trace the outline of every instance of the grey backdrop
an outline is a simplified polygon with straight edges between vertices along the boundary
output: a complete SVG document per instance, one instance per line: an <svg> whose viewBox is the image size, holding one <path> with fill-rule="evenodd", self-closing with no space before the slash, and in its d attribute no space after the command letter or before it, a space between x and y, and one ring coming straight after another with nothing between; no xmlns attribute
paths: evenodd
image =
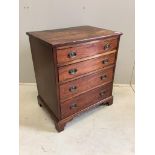
<svg viewBox="0 0 155 155"><path fill-rule="evenodd" d="M20 61L20 82L31 83L35 82L34 72L32 62L29 43L28 38L25 33L28 31L44 30L49 29L62 28L83 25L88 25L124 32L120 42L120 46L117 64L116 71L115 79L115 83L125 84L129 84L132 78L134 84L134 75L133 71L134 61L134 0L116 0L118 1L112 0L20 0L20 33L19 31L20 37L20 47L19 51Z"/></svg>

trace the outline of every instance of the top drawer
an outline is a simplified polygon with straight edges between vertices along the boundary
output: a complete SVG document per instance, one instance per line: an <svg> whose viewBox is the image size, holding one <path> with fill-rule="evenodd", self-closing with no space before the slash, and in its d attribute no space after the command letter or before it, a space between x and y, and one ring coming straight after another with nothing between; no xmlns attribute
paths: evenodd
<svg viewBox="0 0 155 155"><path fill-rule="evenodd" d="M71 47L64 47L61 49L57 49L57 58L58 64L62 64L66 62L72 61L81 58L83 58L91 56L105 52L113 50L117 48L117 38L108 38L110 39L106 39L98 41L94 41L83 44L74 45Z"/></svg>

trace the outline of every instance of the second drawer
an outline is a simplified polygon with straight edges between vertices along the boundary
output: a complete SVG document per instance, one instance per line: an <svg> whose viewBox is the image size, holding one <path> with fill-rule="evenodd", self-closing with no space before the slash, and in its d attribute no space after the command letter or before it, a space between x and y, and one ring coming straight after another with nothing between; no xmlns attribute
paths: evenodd
<svg viewBox="0 0 155 155"><path fill-rule="evenodd" d="M102 56L101 56L98 58L96 58L85 61L62 67L61 66L58 70L59 74L59 81L63 81L65 80L74 78L83 74L91 72L102 68L111 64L114 64L115 63L116 53L117 52L109 54Z"/></svg>
<svg viewBox="0 0 155 155"><path fill-rule="evenodd" d="M106 83L111 82L113 78L113 74L114 66L110 67L106 68L108 69L104 69L98 72L84 77L76 80L74 80L70 82L68 82L64 84L60 85L60 100L63 101L67 99L78 95L97 86L102 85Z"/></svg>

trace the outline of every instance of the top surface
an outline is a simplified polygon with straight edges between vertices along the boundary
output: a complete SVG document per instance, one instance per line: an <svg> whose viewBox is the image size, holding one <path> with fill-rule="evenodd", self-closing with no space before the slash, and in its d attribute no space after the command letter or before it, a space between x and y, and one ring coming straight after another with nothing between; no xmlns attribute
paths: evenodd
<svg viewBox="0 0 155 155"><path fill-rule="evenodd" d="M88 41L92 40L106 37L113 36L121 35L123 33L113 31L100 28L89 26L77 26L79 27L74 27L61 29L57 29L42 31L28 32L27 34L31 36L33 36L42 40L54 46L58 45L62 45L64 44L80 42L84 41Z"/></svg>

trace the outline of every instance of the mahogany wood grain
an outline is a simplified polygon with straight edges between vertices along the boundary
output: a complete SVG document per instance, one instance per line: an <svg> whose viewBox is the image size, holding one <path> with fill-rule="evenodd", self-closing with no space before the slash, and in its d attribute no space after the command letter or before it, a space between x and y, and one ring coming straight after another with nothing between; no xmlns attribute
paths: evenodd
<svg viewBox="0 0 155 155"><path fill-rule="evenodd" d="M122 33L109 30L103 29L104 28L99 28L91 26L77 26L79 27L75 27L60 29L48 30L42 31L28 32L26 33L30 36L32 36L41 40L52 45L53 46L62 46L74 44L86 42L95 40L100 39L117 36L120 36Z"/></svg>
<svg viewBox="0 0 155 155"><path fill-rule="evenodd" d="M60 85L60 100L63 101L79 95L80 94L91 89L93 89L98 86L103 85L109 82L112 82L113 76L114 67L113 66L107 69L103 69L98 72L92 74L84 77L82 78L77 79L70 82L68 82L64 84Z"/></svg>
<svg viewBox="0 0 155 155"><path fill-rule="evenodd" d="M73 45L73 46L69 48L59 49L57 51L57 58L58 64L61 64L66 62L71 61L78 59L87 57L99 54L105 52L111 51L117 48L117 38L108 38L110 39L106 39L99 41L90 42L88 43L90 44L86 43L82 45L81 44L75 45ZM69 54L73 54L72 53L76 55L71 55Z"/></svg>
<svg viewBox="0 0 155 155"><path fill-rule="evenodd" d="M85 108L100 101L101 100L102 100L112 95L112 90L111 92L112 84L113 83L110 83L106 85L100 87L87 92L80 95L80 96L72 98L71 100L67 100L67 101L61 103L61 110L62 118L64 118L75 113L79 111L83 108Z"/></svg>
<svg viewBox="0 0 155 155"><path fill-rule="evenodd" d="M93 59L78 63L67 66L61 67L57 70L59 70L59 81L62 81L76 77L86 73L89 72L99 69L111 64L115 63L115 61L116 53L112 53L112 54L102 56L98 58ZM70 71L73 71L73 74L70 73Z"/></svg>
<svg viewBox="0 0 155 155"><path fill-rule="evenodd" d="M33 37L28 38L30 39L31 50L33 62L35 73L36 80L37 84L38 93L41 97L47 104L51 110L57 118L60 118L60 109L58 105L57 91L57 87L56 76L52 76L55 75L55 68L53 52L50 44L46 44L38 39L37 39Z"/></svg>
<svg viewBox="0 0 155 155"><path fill-rule="evenodd" d="M61 67L73 64L80 62L81 62L92 59L101 57L102 56L108 55L114 53L118 51L116 50L111 51L105 52L98 54L87 57L82 58L73 60L72 61L68 61L60 64L57 64L57 67Z"/></svg>

